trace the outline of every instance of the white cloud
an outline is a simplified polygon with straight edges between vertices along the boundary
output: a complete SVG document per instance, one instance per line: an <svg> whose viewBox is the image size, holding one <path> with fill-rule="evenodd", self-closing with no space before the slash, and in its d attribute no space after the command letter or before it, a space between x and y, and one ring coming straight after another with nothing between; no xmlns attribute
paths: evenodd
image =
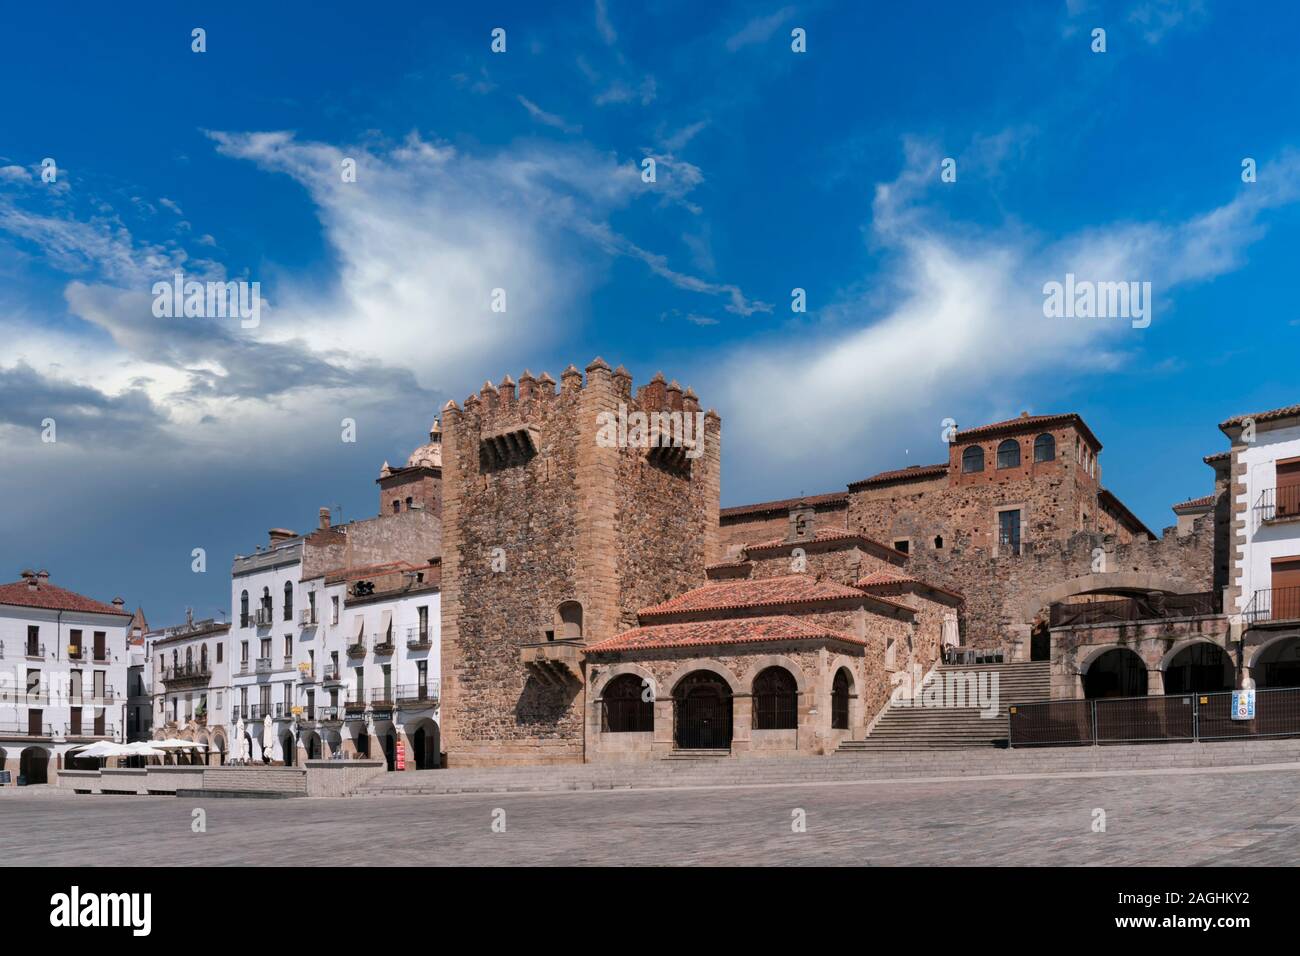
<svg viewBox="0 0 1300 956"><path fill-rule="evenodd" d="M730 52L735 52L747 46L766 42L785 21L795 13L796 7L786 6L768 15L752 19L726 40L725 47Z"/></svg>
<svg viewBox="0 0 1300 956"><path fill-rule="evenodd" d="M556 128L568 133L581 133L581 127L571 125L560 116L545 111L536 104L522 95L518 95L517 100L535 120L545 125Z"/></svg>
<svg viewBox="0 0 1300 956"><path fill-rule="evenodd" d="M934 433L933 448L912 461L944 460L938 422L949 414L965 425L1017 412L1016 401L1026 383L1035 380L1061 385L1078 373L1119 367L1144 334L1125 320L1046 319L1043 314L1043 284L1073 271L1080 279L1151 281L1155 300L1154 324L1174 320L1161 314L1174 286L1209 279L1242 265L1245 248L1262 234L1261 211L1300 198L1300 161L1289 155L1275 161L1270 187L1245 189L1227 204L1179 223L1117 223L1046 242L1014 230L987 230L936 225L936 215L921 204L940 156L910 143L906 167L896 180L877 187L870 238L887 264L870 291L840 298L805 325L784 327L768 341L744 348L716 372L701 394L732 412L726 422L732 467L743 474L779 474L792 486L807 487L806 463L823 461L826 447L860 448L858 467L889 467L900 462L907 438Z"/></svg>

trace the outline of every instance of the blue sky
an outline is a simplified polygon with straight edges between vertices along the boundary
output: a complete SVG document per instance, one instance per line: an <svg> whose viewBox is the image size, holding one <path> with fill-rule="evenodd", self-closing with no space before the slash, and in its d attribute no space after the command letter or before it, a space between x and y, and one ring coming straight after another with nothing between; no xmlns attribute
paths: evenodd
<svg viewBox="0 0 1300 956"><path fill-rule="evenodd" d="M1104 482L1156 530L1172 522L1169 504L1211 490L1203 455L1223 448L1218 420L1299 400L1295 251L1300 244L1300 113L1294 4L1249 2L712 4L607 2L548 5L388 3L68 4L56 18L35 4L0 8L0 500L0 579L43 565L56 581L104 599L119 593L159 625L228 607L228 560L264 542L269 526L309 527L319 505L339 505L346 519L374 514L379 464L405 459L443 403L501 378L605 358L643 381L661 368L723 414L723 504L834 490L880 469L942 460L941 419L972 425L1018 414L1079 411L1104 443ZM180 268L189 278L259 281L267 306L255 331L221 319L154 319L150 287ZM1044 318L1042 284L1070 273L1100 281L1151 281L1153 322ZM507 313L488 309L491 288L507 289ZM339 442L342 418L357 420L357 443ZM192 548L208 551L208 573L191 573ZM807 289L807 313L790 311L794 287ZM206 29L207 52L191 52L192 28ZM1242 183L1242 158L1257 161L1258 181ZM957 182L940 181L943 158L956 159ZM356 159L357 182L342 183L339 164ZM793 28L806 30L807 53L790 50ZM489 50L494 27L506 29L506 52ZM56 159L58 180L41 182L43 158ZM47 417L57 420L57 443L39 440ZM641 181L643 158L656 159L656 183ZM1106 53L1091 52L1095 27L1106 29Z"/></svg>

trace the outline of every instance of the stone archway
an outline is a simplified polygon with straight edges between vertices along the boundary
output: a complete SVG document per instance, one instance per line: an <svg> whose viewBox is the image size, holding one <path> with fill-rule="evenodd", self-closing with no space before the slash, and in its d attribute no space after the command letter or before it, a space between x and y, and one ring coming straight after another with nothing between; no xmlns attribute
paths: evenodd
<svg viewBox="0 0 1300 956"><path fill-rule="evenodd" d="M681 678L673 687L674 711L674 740L677 747L684 750L709 749L730 749L733 735L733 693L729 682L714 670L701 668L692 671Z"/></svg>
<svg viewBox="0 0 1300 956"><path fill-rule="evenodd" d="M1045 609L1070 597L1093 593L1112 593L1116 594L1160 592L1174 594L1193 593L1186 582L1150 572L1118 571L1092 573L1076 577L1045 588L1020 601L1015 608L1014 619L1031 626Z"/></svg>
<svg viewBox="0 0 1300 956"><path fill-rule="evenodd" d="M1146 664L1138 653L1131 648L1119 646L1110 646L1093 655L1080 668L1085 698L1090 699L1110 697L1138 697L1147 695L1148 681Z"/></svg>

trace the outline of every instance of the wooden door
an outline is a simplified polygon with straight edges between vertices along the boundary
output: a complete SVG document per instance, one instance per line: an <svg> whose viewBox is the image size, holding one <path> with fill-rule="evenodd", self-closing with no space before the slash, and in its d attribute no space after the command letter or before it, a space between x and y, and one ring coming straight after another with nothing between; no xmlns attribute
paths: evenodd
<svg viewBox="0 0 1300 956"><path fill-rule="evenodd" d="M1272 559L1272 608L1271 619L1276 620L1288 620L1300 618L1300 556Z"/></svg>

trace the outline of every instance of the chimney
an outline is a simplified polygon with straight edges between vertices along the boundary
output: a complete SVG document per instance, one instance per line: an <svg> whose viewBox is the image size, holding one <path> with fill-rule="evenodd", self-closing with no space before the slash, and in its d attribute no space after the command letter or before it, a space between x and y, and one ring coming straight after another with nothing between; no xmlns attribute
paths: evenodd
<svg viewBox="0 0 1300 956"><path fill-rule="evenodd" d="M193 607L186 607L186 615L187 627L193 629Z"/></svg>
<svg viewBox="0 0 1300 956"><path fill-rule="evenodd" d="M277 528L273 528L268 531L270 547L278 543L295 537L295 533L291 529Z"/></svg>
<svg viewBox="0 0 1300 956"><path fill-rule="evenodd" d="M114 598L113 598L111 602L113 606L119 610L122 610L125 604L124 599L119 596Z"/></svg>
<svg viewBox="0 0 1300 956"><path fill-rule="evenodd" d="M29 569L27 569L22 571L21 576L30 590L36 590L38 586L35 572Z"/></svg>
<svg viewBox="0 0 1300 956"><path fill-rule="evenodd" d="M319 510L319 530L329 530L331 522L331 513L329 507L321 507Z"/></svg>
<svg viewBox="0 0 1300 956"><path fill-rule="evenodd" d="M50 576L48 570L43 569L38 572L36 576L40 585L48 584L49 578Z"/></svg>

